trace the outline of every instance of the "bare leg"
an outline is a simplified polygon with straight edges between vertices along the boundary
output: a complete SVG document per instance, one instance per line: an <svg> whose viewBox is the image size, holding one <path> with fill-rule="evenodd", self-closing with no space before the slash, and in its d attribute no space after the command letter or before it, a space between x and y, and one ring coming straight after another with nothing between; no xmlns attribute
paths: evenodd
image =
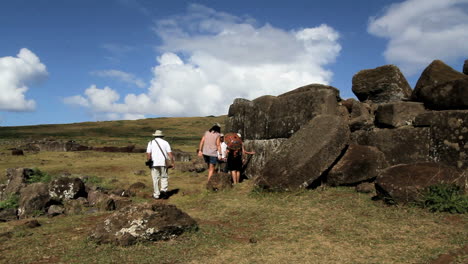
<svg viewBox="0 0 468 264"><path fill-rule="evenodd" d="M240 171L232 171L233 183L236 184L240 182Z"/></svg>
<svg viewBox="0 0 468 264"><path fill-rule="evenodd" d="M215 164L209 164L208 173L208 181L209 181L213 174L215 170Z"/></svg>

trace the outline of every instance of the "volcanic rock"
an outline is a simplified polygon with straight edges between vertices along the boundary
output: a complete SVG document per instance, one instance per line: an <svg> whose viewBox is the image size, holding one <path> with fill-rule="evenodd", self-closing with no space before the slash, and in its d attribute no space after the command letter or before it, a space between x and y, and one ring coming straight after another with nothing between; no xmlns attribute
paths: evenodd
<svg viewBox="0 0 468 264"><path fill-rule="evenodd" d="M387 201L391 201L400 204L405 204L418 201L421 197L421 192L426 188L433 185L442 184L455 184L465 190L467 189L468 176L460 171L454 168L435 163L416 163L414 164L402 164L390 167L384 170L377 178L375 184L378 197L379 197Z"/></svg>
<svg viewBox="0 0 468 264"><path fill-rule="evenodd" d="M362 70L352 77L352 90L361 102L364 101L370 101L376 103L384 103L404 100L410 98L412 91L410 85L397 66L391 65L386 65L372 69Z"/></svg>
<svg viewBox="0 0 468 264"><path fill-rule="evenodd" d="M121 209L109 217L103 222L98 224L89 237L99 244L106 243L110 243L127 246L137 242L150 241L166 240L174 238L180 235L184 232L197 229L198 225L190 216L180 210L175 205L157 204L135 204Z"/></svg>
<svg viewBox="0 0 468 264"><path fill-rule="evenodd" d="M321 176L323 172L327 170L337 158L348 143L350 132L346 123L343 119L337 116L327 115L320 115L311 120L290 138L279 146L280 151L270 157L266 163L261 174L256 180L256 184L263 188L275 190L293 190L307 187Z"/></svg>

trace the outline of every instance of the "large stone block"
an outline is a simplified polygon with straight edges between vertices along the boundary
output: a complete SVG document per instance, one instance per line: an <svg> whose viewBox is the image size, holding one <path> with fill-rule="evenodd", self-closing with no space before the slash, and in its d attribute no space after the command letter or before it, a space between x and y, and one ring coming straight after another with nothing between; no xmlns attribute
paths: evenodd
<svg viewBox="0 0 468 264"><path fill-rule="evenodd" d="M412 99L416 101L421 101L423 97L430 95L429 87L437 86L450 81L466 78L467 76L455 70L443 62L439 60L434 60L422 73L416 84L415 88L412 94Z"/></svg>
<svg viewBox="0 0 468 264"><path fill-rule="evenodd" d="M352 133L351 140L355 144L372 146L376 147L383 152L389 165L404 164L410 163L431 161L433 160L430 155L431 145L431 135L430 128L426 127L420 127L416 128L410 127L403 127L398 129L375 129L371 131L357 131Z"/></svg>
<svg viewBox="0 0 468 264"><path fill-rule="evenodd" d="M320 114L339 115L338 109L339 91L334 87L317 84L304 86L278 96L263 96L251 101L244 99L236 99L230 107L226 123L226 131L241 133L244 139L257 139L288 138L310 120Z"/></svg>
<svg viewBox="0 0 468 264"><path fill-rule="evenodd" d="M288 139L283 138L279 139L259 140L248 140L244 141L244 148L248 151L255 151L255 154L247 156L246 161L244 175L248 178L254 178L258 177L261 173L268 159L278 151L281 151L280 145Z"/></svg>
<svg viewBox="0 0 468 264"><path fill-rule="evenodd" d="M377 177L375 184L378 196L383 199L392 200L397 203L405 204L418 201L421 197L421 192L426 188L432 185L441 184L455 184L466 190L467 186L467 179L468 175L466 173L462 173L457 169L440 164L434 163L416 163L414 164L402 164L393 166L386 169Z"/></svg>
<svg viewBox="0 0 468 264"><path fill-rule="evenodd" d="M433 160L447 165L456 167L461 169L468 170L468 110L448 110L446 111L433 111L422 114L416 117L414 125L417 126L426 126L430 131L431 142L430 151L430 155Z"/></svg>
<svg viewBox="0 0 468 264"><path fill-rule="evenodd" d="M399 69L399 68L394 65L386 65L372 69L362 70L352 77L352 90L360 101L371 101L375 103L383 103L403 100L409 98L411 95L412 91L410 86L406 79Z"/></svg>
<svg viewBox="0 0 468 264"><path fill-rule="evenodd" d="M385 156L381 151L375 147L351 144L346 151L344 155L332 169L328 174L326 180L327 184L334 186L357 184L364 181L375 179L382 170L389 166L385 158Z"/></svg>
<svg viewBox="0 0 468 264"><path fill-rule="evenodd" d="M349 141L349 136L350 132L346 121L337 116L327 115L320 115L310 121L291 137L279 146L281 150L268 159L260 176L256 180L256 185L266 189L279 190L293 190L307 187L320 177L335 161Z"/></svg>
<svg viewBox="0 0 468 264"><path fill-rule="evenodd" d="M453 80L438 85L430 86L426 86L421 89L418 99L419 100L424 103L427 108L435 110L464 109L468 109L468 76L463 79Z"/></svg>
<svg viewBox="0 0 468 264"><path fill-rule="evenodd" d="M422 103L414 102L393 102L379 105L376 112L375 119L376 123L381 126L386 127L399 127L412 124L416 116L426 111Z"/></svg>
<svg viewBox="0 0 468 264"><path fill-rule="evenodd" d="M177 237L186 231L195 230L198 228L197 222L184 212L180 210L174 205L158 204L149 204L145 203L143 204L130 205L117 211L102 222L98 223L96 227L91 233L90 238L98 244L105 243L110 243L127 246L140 242L149 241L168 240Z"/></svg>
<svg viewBox="0 0 468 264"><path fill-rule="evenodd" d="M19 218L25 218L39 215L44 214L51 201L48 190L48 185L44 183L33 183L25 187L21 190L20 197L18 212Z"/></svg>
<svg viewBox="0 0 468 264"><path fill-rule="evenodd" d="M6 170L7 178L7 183L1 194L0 199L0 200L4 200L9 198L11 195L16 194L20 194L21 189L25 187L27 183L27 181L34 173L35 172L31 169L27 168L9 168Z"/></svg>

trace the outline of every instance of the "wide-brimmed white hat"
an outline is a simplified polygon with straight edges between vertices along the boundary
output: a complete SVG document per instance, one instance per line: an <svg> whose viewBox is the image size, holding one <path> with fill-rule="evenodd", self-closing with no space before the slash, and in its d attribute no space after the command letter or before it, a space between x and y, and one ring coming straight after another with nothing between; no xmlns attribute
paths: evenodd
<svg viewBox="0 0 468 264"><path fill-rule="evenodd" d="M156 130L154 134L152 134L153 136L158 137L164 137L164 135L162 131L160 130Z"/></svg>

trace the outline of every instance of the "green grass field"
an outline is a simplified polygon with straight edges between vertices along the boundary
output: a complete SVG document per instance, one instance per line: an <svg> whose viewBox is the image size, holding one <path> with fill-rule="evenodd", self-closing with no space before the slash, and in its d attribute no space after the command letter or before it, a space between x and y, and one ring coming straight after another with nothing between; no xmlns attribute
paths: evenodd
<svg viewBox="0 0 468 264"><path fill-rule="evenodd" d="M270 193L256 191L251 180L247 180L230 190L219 192L209 192L205 190L206 172L196 176L176 170L170 170L169 189L179 189L178 193L169 199L157 202L174 204L194 218L199 224L199 231L185 234L173 240L138 244L130 247L123 247L108 245L97 245L87 239L91 229L112 212L80 215L36 218L43 226L31 229L22 226L23 220L4 223L0 223L0 263L428 263L440 254L459 249L467 244L468 230L468 215L453 215L446 213L431 213L419 208L390 206L371 200L372 195L356 193L352 187L324 187L296 192ZM196 150L201 134L215 122L223 122L224 117L172 118L30 127L0 128L1 141L0 158L0 182L5 181L5 169L13 167L35 167L55 177L64 173L69 173L76 176L89 176L108 188L124 188L135 182L144 182L147 186L142 195L135 198L135 202L153 202L148 198L152 192L149 171L144 175L136 175L134 171L147 170L144 164L144 154L91 152L51 152L27 153L23 156L11 156L9 149L19 140L49 137L110 145L125 146L131 143L143 148L154 130L163 128L174 148L190 151ZM457 257L453 263L468 263L468 253Z"/></svg>

